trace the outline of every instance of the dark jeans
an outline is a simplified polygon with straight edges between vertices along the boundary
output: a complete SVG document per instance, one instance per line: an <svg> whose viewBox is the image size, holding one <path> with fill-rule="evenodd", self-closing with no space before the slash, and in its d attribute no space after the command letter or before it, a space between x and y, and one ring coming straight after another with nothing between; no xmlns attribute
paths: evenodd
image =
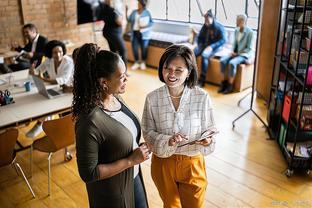
<svg viewBox="0 0 312 208"><path fill-rule="evenodd" d="M32 66L31 65L30 61L18 61L18 63L9 65L9 68L13 71L18 71L26 69L28 69Z"/></svg>
<svg viewBox="0 0 312 208"><path fill-rule="evenodd" d="M138 49L139 51L139 45L141 49L141 57L142 61L146 61L147 57L147 53L149 42L149 40L146 40L142 39L142 35L139 31L135 31L133 32L132 43L132 48L135 60L136 61L140 60L139 59L139 54Z"/></svg>
<svg viewBox="0 0 312 208"><path fill-rule="evenodd" d="M203 50L200 49L196 47L194 50L194 53L196 57L199 56L203 57L202 58L201 71L200 77L200 81L204 81L203 82L206 80L206 76L208 68L209 60L210 57L214 56L214 54L218 51L216 50L212 50L209 54L207 51Z"/></svg>
<svg viewBox="0 0 312 208"><path fill-rule="evenodd" d="M124 41L122 37L122 32L117 32L113 31L115 32L103 32L103 35L106 39L109 45L111 51L119 54L123 60L126 65L127 63L127 53Z"/></svg>
<svg viewBox="0 0 312 208"><path fill-rule="evenodd" d="M134 187L135 203L135 208L147 208L146 198L143 186L141 179L139 175L137 175L134 180Z"/></svg>

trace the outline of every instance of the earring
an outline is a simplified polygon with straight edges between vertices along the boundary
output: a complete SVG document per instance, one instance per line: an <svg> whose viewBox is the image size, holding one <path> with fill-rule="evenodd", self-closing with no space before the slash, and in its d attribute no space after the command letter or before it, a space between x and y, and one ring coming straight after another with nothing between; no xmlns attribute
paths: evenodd
<svg viewBox="0 0 312 208"><path fill-rule="evenodd" d="M104 92L108 92L108 86L104 85L103 86L103 90Z"/></svg>

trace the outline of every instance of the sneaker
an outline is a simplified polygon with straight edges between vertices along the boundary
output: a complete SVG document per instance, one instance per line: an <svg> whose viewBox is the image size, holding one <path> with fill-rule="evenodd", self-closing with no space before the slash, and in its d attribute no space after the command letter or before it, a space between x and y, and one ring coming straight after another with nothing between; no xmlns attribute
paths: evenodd
<svg viewBox="0 0 312 208"><path fill-rule="evenodd" d="M145 62L142 62L140 65L140 69L142 70L146 70L146 66Z"/></svg>
<svg viewBox="0 0 312 208"><path fill-rule="evenodd" d="M137 62L136 62L132 65L131 70L138 70L136 69L140 68L140 64Z"/></svg>
<svg viewBox="0 0 312 208"><path fill-rule="evenodd" d="M38 124L36 124L33 128L26 133L26 136L30 138L33 138L37 136L43 131L42 127L42 123Z"/></svg>

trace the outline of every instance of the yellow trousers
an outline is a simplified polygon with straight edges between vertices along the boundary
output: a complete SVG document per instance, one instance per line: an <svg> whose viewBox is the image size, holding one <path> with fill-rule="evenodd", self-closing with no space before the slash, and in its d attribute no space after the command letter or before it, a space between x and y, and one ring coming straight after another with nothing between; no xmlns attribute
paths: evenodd
<svg viewBox="0 0 312 208"><path fill-rule="evenodd" d="M204 159L202 155L195 156L173 155L168 158L160 158L154 155L153 154L151 168L151 172L152 178L159 192L161 198L164 204L164 208L203 208L204 206L206 186L207 186L207 181L205 163Z"/></svg>

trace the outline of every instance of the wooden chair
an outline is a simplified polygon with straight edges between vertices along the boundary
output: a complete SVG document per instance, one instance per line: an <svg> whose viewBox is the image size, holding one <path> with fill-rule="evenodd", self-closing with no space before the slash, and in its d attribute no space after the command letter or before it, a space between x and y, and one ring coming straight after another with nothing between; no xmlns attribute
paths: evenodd
<svg viewBox="0 0 312 208"><path fill-rule="evenodd" d="M33 197L35 198L35 195L24 173L24 172L18 162L16 162L16 152L14 149L18 136L18 130L16 129L10 129L0 134L0 167L3 167L9 165L15 166L14 167L18 175L20 171L22 177L26 183Z"/></svg>
<svg viewBox="0 0 312 208"><path fill-rule="evenodd" d="M32 149L48 153L48 195L52 194L51 193L51 158L53 153L59 151L57 150L65 149L65 161L68 161L72 159L72 157L65 147L74 144L75 140L74 126L71 115L68 115L61 118L53 120L44 121L43 125L43 129L46 135L46 137L35 141L32 146Z"/></svg>

